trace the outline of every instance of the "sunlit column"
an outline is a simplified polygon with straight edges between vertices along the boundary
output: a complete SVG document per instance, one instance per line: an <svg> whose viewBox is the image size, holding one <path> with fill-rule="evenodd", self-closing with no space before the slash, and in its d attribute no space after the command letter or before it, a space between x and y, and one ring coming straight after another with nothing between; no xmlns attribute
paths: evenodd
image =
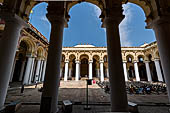
<svg viewBox="0 0 170 113"><path fill-rule="evenodd" d="M160 66L159 59L155 59L154 61L155 65L158 78L158 81L163 82L163 77Z"/></svg>
<svg viewBox="0 0 170 113"><path fill-rule="evenodd" d="M46 60L44 60L44 63L42 75L42 81L44 81L45 76L46 64Z"/></svg>
<svg viewBox="0 0 170 113"><path fill-rule="evenodd" d="M79 81L80 73L80 61L76 61L76 71L75 80L78 81Z"/></svg>
<svg viewBox="0 0 170 113"><path fill-rule="evenodd" d="M104 81L104 72L103 67L104 61L100 61L100 81Z"/></svg>
<svg viewBox="0 0 170 113"><path fill-rule="evenodd" d="M138 67L137 61L134 61L134 65L135 71L136 81L140 81L140 79Z"/></svg>
<svg viewBox="0 0 170 113"><path fill-rule="evenodd" d="M89 61L89 79L90 79L94 78L92 76L92 65L93 61Z"/></svg>
<svg viewBox="0 0 170 113"><path fill-rule="evenodd" d="M38 58L37 62L35 74L35 81L39 81L40 77L40 70L41 60L39 59Z"/></svg>
<svg viewBox="0 0 170 113"><path fill-rule="evenodd" d="M32 56L28 56L26 67L25 74L24 75L23 84L29 84L29 80L31 72L31 68L33 59Z"/></svg>
<svg viewBox="0 0 170 113"><path fill-rule="evenodd" d="M67 81L68 77L68 67L69 61L65 61L65 70L64 77L64 81Z"/></svg>
<svg viewBox="0 0 170 113"><path fill-rule="evenodd" d="M125 61L123 61L123 67L124 71L125 81L128 81L127 68L127 66L126 68L127 62Z"/></svg>
<svg viewBox="0 0 170 113"><path fill-rule="evenodd" d="M33 77L33 72L35 59L33 56L32 61L30 73L29 82L29 84L31 84Z"/></svg>
<svg viewBox="0 0 170 113"><path fill-rule="evenodd" d="M149 61L145 61L145 65L147 74L148 81L152 81L151 71L150 70Z"/></svg>

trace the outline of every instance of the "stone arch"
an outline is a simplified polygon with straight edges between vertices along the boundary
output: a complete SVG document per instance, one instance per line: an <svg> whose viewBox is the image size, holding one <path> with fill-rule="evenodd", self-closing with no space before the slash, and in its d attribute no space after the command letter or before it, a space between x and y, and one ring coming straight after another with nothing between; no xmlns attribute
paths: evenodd
<svg viewBox="0 0 170 113"><path fill-rule="evenodd" d="M72 53L72 54L69 55L69 60L72 60L76 58L76 55Z"/></svg>
<svg viewBox="0 0 170 113"><path fill-rule="evenodd" d="M142 54L138 54L137 57L137 61L141 60L140 59L141 57L144 61L145 60L145 56Z"/></svg>
<svg viewBox="0 0 170 113"><path fill-rule="evenodd" d="M126 56L126 60L127 62L131 60L131 62L133 62L135 58L132 54L127 54ZM132 59L129 59L130 58Z"/></svg>
<svg viewBox="0 0 170 113"><path fill-rule="evenodd" d="M25 36L21 38L19 42L19 46L21 43L21 42L25 42L28 48L27 47L27 52L30 53L31 53L35 54L36 46L35 42L32 42L34 41L29 38L29 37Z"/></svg>
<svg viewBox="0 0 170 113"><path fill-rule="evenodd" d="M100 56L96 54L91 57L97 61L101 60L100 59Z"/></svg>
<svg viewBox="0 0 170 113"><path fill-rule="evenodd" d="M89 59L90 57L88 53L82 53L78 54L78 59L76 60L81 60L84 55L89 61Z"/></svg>
<svg viewBox="0 0 170 113"><path fill-rule="evenodd" d="M74 1L70 3L67 4L67 12L69 12L71 8L78 4L85 2L90 3L100 8L101 12L104 10L104 3L102 1L96 0L85 0L82 2L78 1Z"/></svg>
<svg viewBox="0 0 170 113"><path fill-rule="evenodd" d="M44 52L44 48L41 46L40 45L37 49L37 57L40 58L44 58L45 57Z"/></svg>

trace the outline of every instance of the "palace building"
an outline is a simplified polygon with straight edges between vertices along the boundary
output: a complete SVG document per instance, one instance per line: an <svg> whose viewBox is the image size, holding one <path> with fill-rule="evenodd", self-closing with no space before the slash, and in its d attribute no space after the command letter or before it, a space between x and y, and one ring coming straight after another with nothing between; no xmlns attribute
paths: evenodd
<svg viewBox="0 0 170 113"><path fill-rule="evenodd" d="M30 24L30 28L24 29L21 31L14 62L13 67L11 74L10 82L21 82L24 84L29 84L37 82L41 82L44 81L45 72L46 66L46 62L48 51L48 46L49 44L47 39L35 28ZM60 71L60 76L64 81L71 80L75 80L77 81L83 78L96 79L103 81L109 78L108 66L107 49L106 47L95 47L94 45L84 44L80 44L72 47L62 47L62 55ZM164 81L162 69L160 64L160 60L156 42L148 44L144 44L139 47L121 47L122 54L122 58L123 62L122 63L124 69L125 81L143 81L158 82L156 81L162 82ZM4 24L1 21L1 32L4 28Z"/></svg>

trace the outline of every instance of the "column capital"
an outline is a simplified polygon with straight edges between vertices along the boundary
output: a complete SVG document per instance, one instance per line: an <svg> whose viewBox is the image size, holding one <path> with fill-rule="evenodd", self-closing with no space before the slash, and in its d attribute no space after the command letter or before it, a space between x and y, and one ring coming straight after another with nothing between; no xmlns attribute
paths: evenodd
<svg viewBox="0 0 170 113"><path fill-rule="evenodd" d="M147 60L145 61L143 62L145 63L149 63L151 61Z"/></svg>
<svg viewBox="0 0 170 113"><path fill-rule="evenodd" d="M123 61L123 63L127 63L127 61Z"/></svg>
<svg viewBox="0 0 170 113"><path fill-rule="evenodd" d="M136 60L134 60L133 63L138 63L138 61Z"/></svg>
<svg viewBox="0 0 170 113"><path fill-rule="evenodd" d="M93 63L93 60L90 60L89 63Z"/></svg>
<svg viewBox="0 0 170 113"><path fill-rule="evenodd" d="M158 58L154 59L154 61L160 61L160 59L156 59Z"/></svg>
<svg viewBox="0 0 170 113"><path fill-rule="evenodd" d="M68 59L67 61L66 59L65 63L69 63Z"/></svg>
<svg viewBox="0 0 170 113"><path fill-rule="evenodd" d="M100 63L104 63L104 61L102 60L100 61L98 62Z"/></svg>
<svg viewBox="0 0 170 113"><path fill-rule="evenodd" d="M77 60L78 61L75 61L76 64L80 64L81 62Z"/></svg>
<svg viewBox="0 0 170 113"><path fill-rule="evenodd" d="M48 13L46 15L48 19L51 23L56 25L59 24L63 24L63 22L66 26L67 25L67 21L65 17L65 13L64 2L62 1L58 2L49 2L49 4L47 8Z"/></svg>
<svg viewBox="0 0 170 113"><path fill-rule="evenodd" d="M15 23L21 26L21 30L22 28L23 27L30 27L27 23L27 22L22 19L22 18L17 15L17 14L5 11L0 11L0 18L4 19L6 21L4 22L9 22L13 24Z"/></svg>

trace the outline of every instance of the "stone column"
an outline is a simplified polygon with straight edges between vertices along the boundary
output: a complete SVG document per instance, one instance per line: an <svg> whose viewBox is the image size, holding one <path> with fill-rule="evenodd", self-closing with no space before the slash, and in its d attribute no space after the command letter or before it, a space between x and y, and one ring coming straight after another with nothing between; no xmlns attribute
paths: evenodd
<svg viewBox="0 0 170 113"><path fill-rule="evenodd" d="M67 81L68 77L68 67L69 61L65 61L65 70L64 77L64 81Z"/></svg>
<svg viewBox="0 0 170 113"><path fill-rule="evenodd" d="M40 113L54 113L58 112L58 92L60 77L60 68L62 52L62 47L63 33L65 20L64 13L64 2L49 2L48 5L48 9L47 7L48 12L47 17L51 23L51 27L50 42L48 51L47 64L45 74L45 78L44 82L42 95L40 109ZM53 10L55 9L56 11Z"/></svg>
<svg viewBox="0 0 170 113"><path fill-rule="evenodd" d="M29 84L31 84L32 83L33 73L34 66L35 58L33 56L32 61L30 73Z"/></svg>
<svg viewBox="0 0 170 113"><path fill-rule="evenodd" d="M16 63L16 59L15 59L13 64L11 74L10 81L11 83L13 78L15 67Z"/></svg>
<svg viewBox="0 0 170 113"><path fill-rule="evenodd" d="M41 60L39 59L38 58L37 62L35 74L35 81L39 81L40 77L40 72Z"/></svg>
<svg viewBox="0 0 170 113"><path fill-rule="evenodd" d="M26 63L25 59L22 63L21 70L20 74L19 81L23 81L22 80L24 74L25 64Z"/></svg>
<svg viewBox="0 0 170 113"><path fill-rule="evenodd" d="M46 64L46 60L44 60L44 63L42 75L42 81L44 81L45 76Z"/></svg>
<svg viewBox="0 0 170 113"><path fill-rule="evenodd" d="M150 70L149 61L145 61L145 65L147 74L148 81L152 81L152 78Z"/></svg>
<svg viewBox="0 0 170 113"><path fill-rule="evenodd" d="M108 79L109 77L109 71L107 67L106 72Z"/></svg>
<svg viewBox="0 0 170 113"><path fill-rule="evenodd" d="M27 65L26 63L26 68L23 81L23 84L29 84L29 80L31 72L32 63L33 59L32 56L28 56Z"/></svg>
<svg viewBox="0 0 170 113"><path fill-rule="evenodd" d="M63 68L62 66L60 69L60 77L61 79L63 72L62 74Z"/></svg>
<svg viewBox="0 0 170 113"><path fill-rule="evenodd" d="M104 81L104 76L103 65L104 61L100 61L100 81Z"/></svg>
<svg viewBox="0 0 170 113"><path fill-rule="evenodd" d="M2 38L0 40L0 108L1 110L4 106L4 104L7 92L9 82L12 69L12 65L14 61L16 51L19 38L20 34L20 30L22 29L23 20L19 17L14 14L14 15L12 14L8 16L6 12L4 17L5 18L5 29L4 29ZM3 15L1 12L0 16Z"/></svg>
<svg viewBox="0 0 170 113"><path fill-rule="evenodd" d="M92 73L92 65L93 61L89 61L89 79L92 79L93 78Z"/></svg>
<svg viewBox="0 0 170 113"><path fill-rule="evenodd" d="M44 62L45 61L41 60L39 73L39 82L43 81L42 80L42 75Z"/></svg>
<svg viewBox="0 0 170 113"><path fill-rule="evenodd" d="M127 69L126 65L128 65L126 63L128 62L124 61L123 63L123 67L124 71L125 81L128 81Z"/></svg>
<svg viewBox="0 0 170 113"><path fill-rule="evenodd" d="M79 81L80 73L80 61L76 61L76 71L75 80L78 81Z"/></svg>
<svg viewBox="0 0 170 113"><path fill-rule="evenodd" d="M163 82L163 77L160 66L159 59L155 59L154 61L155 65L158 78L158 81Z"/></svg>
<svg viewBox="0 0 170 113"><path fill-rule="evenodd" d="M152 27L155 33L157 41L158 47L159 52L162 66L163 72L164 72L165 80L167 87L169 98L169 102L170 100L170 75L169 77L170 71L170 49L169 51L170 45L170 30L169 32L170 26L170 18L167 14L167 16L163 16L162 14L162 16L152 23Z"/></svg>
<svg viewBox="0 0 170 113"><path fill-rule="evenodd" d="M140 79L138 67L137 61L134 61L135 74L136 80L136 81L140 81Z"/></svg>
<svg viewBox="0 0 170 113"><path fill-rule="evenodd" d="M122 14L122 8L121 4L123 4L119 1L110 1L112 0L108 1L106 5L107 5L108 10L106 10L107 12L107 14L105 18L104 23L106 27L107 41L107 47L108 59L109 77L111 92L110 98L111 102L111 112L127 112L128 110L127 98L125 86L125 81L123 69L122 60L121 49L120 42L119 29L119 25L122 20L124 16ZM119 2L117 3L113 4L115 3L113 2ZM116 7L113 6L116 5Z"/></svg>

